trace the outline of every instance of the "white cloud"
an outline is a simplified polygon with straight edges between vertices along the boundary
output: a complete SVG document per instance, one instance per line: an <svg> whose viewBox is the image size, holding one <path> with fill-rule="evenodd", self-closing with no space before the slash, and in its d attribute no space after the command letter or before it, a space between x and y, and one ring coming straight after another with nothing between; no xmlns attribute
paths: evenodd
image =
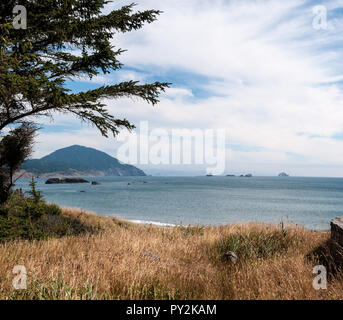
<svg viewBox="0 0 343 320"><path fill-rule="evenodd" d="M131 71L107 78L98 77L94 81L99 83L115 79L136 79L145 81L145 74L164 74L167 82L172 80L169 75L180 71L203 76L209 80L205 83L200 77L196 87L208 91L209 95L198 99L192 84L177 84L161 96L161 102L156 108L139 100L124 99L107 102L115 116L124 117L138 124L140 120L148 120L151 128L227 128L229 143L261 148L259 152L235 151L229 152L228 171L244 170L242 166L257 174L275 174L282 170L288 170L300 175L343 175L343 141L331 139L333 135L343 132L343 110L342 89L336 81L342 80L343 72L341 61L343 25L339 19L331 16L328 30L314 30L312 26L313 14L309 1L295 0L287 1L211 0L141 0L137 9L159 9L164 12L157 21L141 30L114 36L114 44L128 50L123 54L122 61L125 65L143 71L139 73ZM98 134L85 135L84 130L60 137L61 145L73 141L90 145L108 147L108 142L103 142ZM337 1L325 1L329 11L342 5ZM48 139L46 134L40 139Z"/></svg>

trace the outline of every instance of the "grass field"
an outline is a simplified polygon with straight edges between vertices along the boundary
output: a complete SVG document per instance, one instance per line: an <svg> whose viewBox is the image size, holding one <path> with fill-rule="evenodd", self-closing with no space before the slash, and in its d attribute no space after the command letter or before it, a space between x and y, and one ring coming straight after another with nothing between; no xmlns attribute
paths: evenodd
<svg viewBox="0 0 343 320"><path fill-rule="evenodd" d="M0 244L0 299L7 299L252 299L343 299L343 284L339 272L328 280L327 290L315 290L311 284L315 276L312 272L314 266L319 264L321 257L314 258L313 252L322 247L322 255L327 253L325 245L329 238L329 232L313 231L298 226L268 225L253 224L216 227L163 227L136 225L119 219L103 217L75 209L64 208L62 215L79 221L90 228L84 228L84 232L78 235L36 241L20 240L9 241ZM24 265L27 271L27 290L14 290L12 283L14 277L12 270L15 265ZM237 264L223 263L221 256L228 250L234 251L238 257Z"/></svg>

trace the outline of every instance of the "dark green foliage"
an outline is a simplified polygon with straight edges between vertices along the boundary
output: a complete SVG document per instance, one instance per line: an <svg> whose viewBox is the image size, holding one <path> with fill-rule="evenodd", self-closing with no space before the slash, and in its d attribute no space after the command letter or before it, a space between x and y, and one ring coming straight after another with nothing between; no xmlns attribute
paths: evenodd
<svg viewBox="0 0 343 320"><path fill-rule="evenodd" d="M32 150L34 136L37 128L34 124L23 123L22 125L12 130L5 136L0 140L0 204L5 202L8 198L11 192L12 188L14 184L14 174L16 170L18 170L22 162L26 160L31 154Z"/></svg>
<svg viewBox="0 0 343 320"><path fill-rule="evenodd" d="M342 279L343 275L343 247L334 240L333 239L329 239L314 249L306 255L307 260L313 264L313 266L318 265L322 265L326 267L327 273L329 279L338 278Z"/></svg>
<svg viewBox="0 0 343 320"><path fill-rule="evenodd" d="M149 10L141 12L133 12L134 5L130 5L114 10L106 15L102 13L107 0L45 0L23 1L10 0L0 3L0 131L8 125L25 122L30 116L52 116L54 112L70 113L97 127L105 137L110 133L117 134L120 128L126 128L130 130L135 127L126 119L118 119L109 113L102 101L106 98L115 99L122 97L137 97L153 104L157 104L159 94L167 87L167 83L140 84L136 81L130 81L105 85L93 90L75 93L66 88L66 80L71 78L86 77L91 78L101 73L109 73L123 67L117 58L124 50L115 47L112 43L113 36L117 33L123 33L142 28L144 24L155 21L160 12L156 10ZM25 5L27 12L27 30L15 30L12 25L13 16L12 9L17 4Z"/></svg>
<svg viewBox="0 0 343 320"><path fill-rule="evenodd" d="M0 140L2 131L7 127L14 128L8 136L2 138L0 149L0 205L7 200L13 186L13 174L30 154L33 136L36 129L33 123L32 117L48 116L52 117L56 112L72 114L94 126L106 137L110 134L116 135L122 127L132 131L135 126L125 119L119 119L109 113L103 99L117 99L123 97L140 98L154 105L158 102L158 96L170 84L157 82L149 84L141 84L135 80L101 86L93 90L73 92L66 87L66 80L81 78L91 78L101 73L107 74L123 67L118 58L123 51L112 44L113 36L117 33L123 33L142 28L145 23L152 23L160 13L157 9L134 13L132 4L115 10L107 14L103 14L104 6L110 2L106 0L8 0L0 2ZM27 12L27 29L15 29L13 25L13 9L17 5L24 5Z"/></svg>
<svg viewBox="0 0 343 320"><path fill-rule="evenodd" d="M10 179L8 173L5 169L0 167L0 204L5 203L8 198L10 194L11 190L11 184L9 183Z"/></svg>
<svg viewBox="0 0 343 320"><path fill-rule="evenodd" d="M34 125L26 124L26 123L10 131L10 133L2 138L0 142L0 163L1 167L6 166L12 171L18 170L20 164L30 156L32 151L33 141L35 133L37 129Z"/></svg>
<svg viewBox="0 0 343 320"><path fill-rule="evenodd" d="M36 203L38 203L43 200L43 195L42 197L41 191L37 190L36 186L36 182L33 177L32 178L29 184L31 189L27 192L30 196L32 200Z"/></svg>
<svg viewBox="0 0 343 320"><path fill-rule="evenodd" d="M66 236L77 235L85 233L95 233L101 230L100 226L95 227L87 225L83 223L79 220L75 218L72 218L60 215L52 214L46 214L43 219L38 220L35 224L34 228L42 233L41 239L45 239L55 237L61 237Z"/></svg>
<svg viewBox="0 0 343 320"><path fill-rule="evenodd" d="M54 216L60 216L62 214L62 210L57 204L51 203L47 203L45 206L45 212L47 215Z"/></svg>
<svg viewBox="0 0 343 320"><path fill-rule="evenodd" d="M45 202L41 200L37 201L33 198L24 196L18 193L13 193L8 200L4 206L7 210L7 217L16 217L28 219L31 222L40 218L45 214Z"/></svg>
<svg viewBox="0 0 343 320"><path fill-rule="evenodd" d="M76 235L87 232L92 233L99 231L101 229L86 225L79 220L61 215L61 208L54 204L49 204L42 200L37 201L32 197L26 197L18 193L13 193L5 205L0 206L0 242L8 241L17 239L32 240L39 240L70 235Z"/></svg>

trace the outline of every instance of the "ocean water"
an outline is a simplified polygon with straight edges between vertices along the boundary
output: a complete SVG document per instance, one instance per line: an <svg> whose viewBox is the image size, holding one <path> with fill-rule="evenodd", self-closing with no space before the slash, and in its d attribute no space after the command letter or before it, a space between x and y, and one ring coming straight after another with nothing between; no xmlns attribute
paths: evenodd
<svg viewBox="0 0 343 320"><path fill-rule="evenodd" d="M187 225L191 224L212 225L252 222L290 222L300 224L312 229L328 229L330 220L343 214L343 178L254 177L250 178L230 177L214 177L104 177L88 178L89 181L96 180L102 185L79 184L45 185L46 179L38 179L38 187L43 193L45 200L64 206L77 207L93 211L99 214L121 217L136 222L150 222L160 224L178 224ZM29 179L22 179L17 182L16 188L22 188L27 191L29 187Z"/></svg>

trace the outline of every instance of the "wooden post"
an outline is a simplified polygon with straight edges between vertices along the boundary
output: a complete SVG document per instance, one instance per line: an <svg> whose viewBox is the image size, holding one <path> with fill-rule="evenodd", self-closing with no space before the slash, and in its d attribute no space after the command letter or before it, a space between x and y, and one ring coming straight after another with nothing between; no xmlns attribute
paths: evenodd
<svg viewBox="0 0 343 320"><path fill-rule="evenodd" d="M335 241L341 246L343 247L343 217L337 217L331 221L331 239Z"/></svg>

